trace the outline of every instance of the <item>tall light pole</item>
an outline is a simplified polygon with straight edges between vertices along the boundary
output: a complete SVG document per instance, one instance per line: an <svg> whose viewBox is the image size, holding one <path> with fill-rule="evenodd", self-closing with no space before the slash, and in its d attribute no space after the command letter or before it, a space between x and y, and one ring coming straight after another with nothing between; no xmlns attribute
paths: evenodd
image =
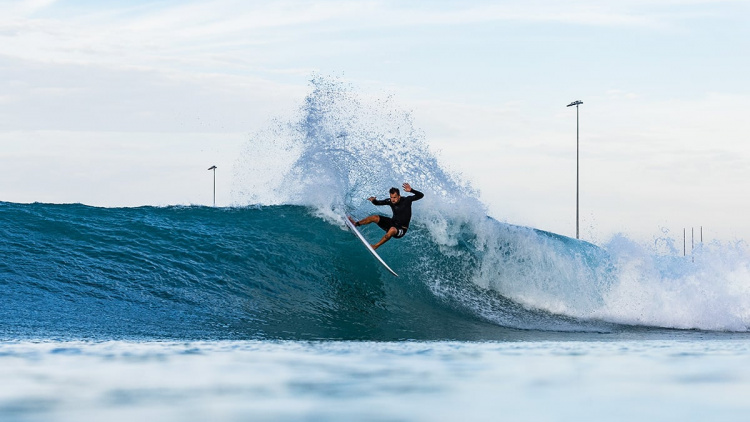
<svg viewBox="0 0 750 422"><path fill-rule="evenodd" d="M216 180L215 176L217 167L215 165L207 169L210 170L208 171L213 170L214 181L213 188L213 205L215 208L216 204L216 200L215 202L216 196L216 192L215 194L216 188Z"/></svg>
<svg viewBox="0 0 750 422"><path fill-rule="evenodd" d="M579 100L572 102L566 107L576 106L576 125L577 129L576 152L576 239L579 239L579 117L578 106L584 103Z"/></svg>

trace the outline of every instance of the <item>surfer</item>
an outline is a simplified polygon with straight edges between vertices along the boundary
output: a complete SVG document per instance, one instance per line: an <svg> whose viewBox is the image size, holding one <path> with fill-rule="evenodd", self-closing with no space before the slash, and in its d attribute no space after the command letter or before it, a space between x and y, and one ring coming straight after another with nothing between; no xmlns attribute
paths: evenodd
<svg viewBox="0 0 750 422"><path fill-rule="evenodd" d="M367 225L374 222L382 229L387 232L378 243L371 245L374 250L392 238L401 238L406 234L411 219L412 213L411 208L412 202L423 198L424 194L416 190L412 189L409 183L403 183L404 192L414 193L412 196L402 197L398 188L392 187L389 191L390 198L382 200L377 200L374 196L367 199L377 206L389 205L394 213L392 218L386 216L376 215L372 215L359 221L352 221L355 226Z"/></svg>

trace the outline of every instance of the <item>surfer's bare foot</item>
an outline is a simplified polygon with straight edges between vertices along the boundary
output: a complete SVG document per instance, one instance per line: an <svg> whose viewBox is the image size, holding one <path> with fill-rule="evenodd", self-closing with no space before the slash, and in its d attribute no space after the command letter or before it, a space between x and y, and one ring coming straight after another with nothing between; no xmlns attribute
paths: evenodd
<svg viewBox="0 0 750 422"><path fill-rule="evenodd" d="M360 225L358 221L354 220L351 216L347 216L347 217L352 224L356 227Z"/></svg>

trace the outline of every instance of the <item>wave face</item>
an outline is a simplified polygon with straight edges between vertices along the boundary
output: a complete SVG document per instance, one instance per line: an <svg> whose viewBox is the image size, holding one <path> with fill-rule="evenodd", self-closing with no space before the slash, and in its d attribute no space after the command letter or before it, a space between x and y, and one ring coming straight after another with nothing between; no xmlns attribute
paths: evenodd
<svg viewBox="0 0 750 422"><path fill-rule="evenodd" d="M154 338L427 339L476 339L503 336L502 327L563 330L591 330L603 327L528 309L498 294L455 275L479 264L480 257L464 263L460 245L446 251L430 240L425 228L416 225L407 237L382 248L382 255L402 273L395 279L378 265L354 236L339 226L313 215L314 210L297 206L221 209L202 207L188 207L103 209L79 205L20 204L0 203L0 242L3 259L0 263L0 323L4 337L31 336L101 338L143 337ZM506 226L508 243L502 253L517 260L513 245L532 232L519 236ZM370 238L381 235L374 225L363 230Z"/></svg>
<svg viewBox="0 0 750 422"><path fill-rule="evenodd" d="M744 244L700 246L692 258L657 255L619 234L602 247L531 228L502 223L490 218L472 186L442 168L408 113L395 107L391 98L375 99L362 96L337 79L315 77L309 94L294 117L275 121L252 137L235 165L235 208L184 207L103 209L80 205L0 204L0 336L80 337L351 339L496 339L519 335L519 331L606 332L625 330L624 326L733 331L747 331L750 324L750 258ZM390 187L408 181L426 197L414 203L412 224L406 237L388 242L378 252L402 276L396 279L382 269L340 221L345 212L360 218L379 211L365 199L370 196L385 197ZM374 243L383 233L372 224L362 230Z"/></svg>

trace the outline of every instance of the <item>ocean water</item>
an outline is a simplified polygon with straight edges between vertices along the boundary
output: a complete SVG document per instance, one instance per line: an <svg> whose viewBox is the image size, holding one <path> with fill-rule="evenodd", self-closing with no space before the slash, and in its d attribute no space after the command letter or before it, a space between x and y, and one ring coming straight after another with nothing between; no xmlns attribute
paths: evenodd
<svg viewBox="0 0 750 422"><path fill-rule="evenodd" d="M736 421L747 420L747 387L750 377L750 356L746 339L701 339L699 335L690 339L605 341L438 342L243 341L156 342L152 341L60 342L7 342L0 344L0 418L5 421L59 421L142 420L187 421L217 420L424 421L482 420L561 421L593 420Z"/></svg>
<svg viewBox="0 0 750 422"><path fill-rule="evenodd" d="M311 91L292 120L277 120L251 137L247 151L238 158L235 174L236 206L221 208L195 206L100 208L77 204L0 204L0 421L175 420L371 420L375 421L468 420L585 421L612 420L746 420L750 387L750 255L744 243L700 245L689 260L665 249L656 252L620 234L599 245L491 219L471 186L441 167L408 113L395 108L391 98L371 100L335 78L314 78ZM427 196L414 204L414 217L408 235L378 249L384 259L401 275L397 279L380 267L341 222L344 212L360 217L377 211L365 198L407 181ZM364 236L375 240L383 234L375 225L363 227Z"/></svg>

